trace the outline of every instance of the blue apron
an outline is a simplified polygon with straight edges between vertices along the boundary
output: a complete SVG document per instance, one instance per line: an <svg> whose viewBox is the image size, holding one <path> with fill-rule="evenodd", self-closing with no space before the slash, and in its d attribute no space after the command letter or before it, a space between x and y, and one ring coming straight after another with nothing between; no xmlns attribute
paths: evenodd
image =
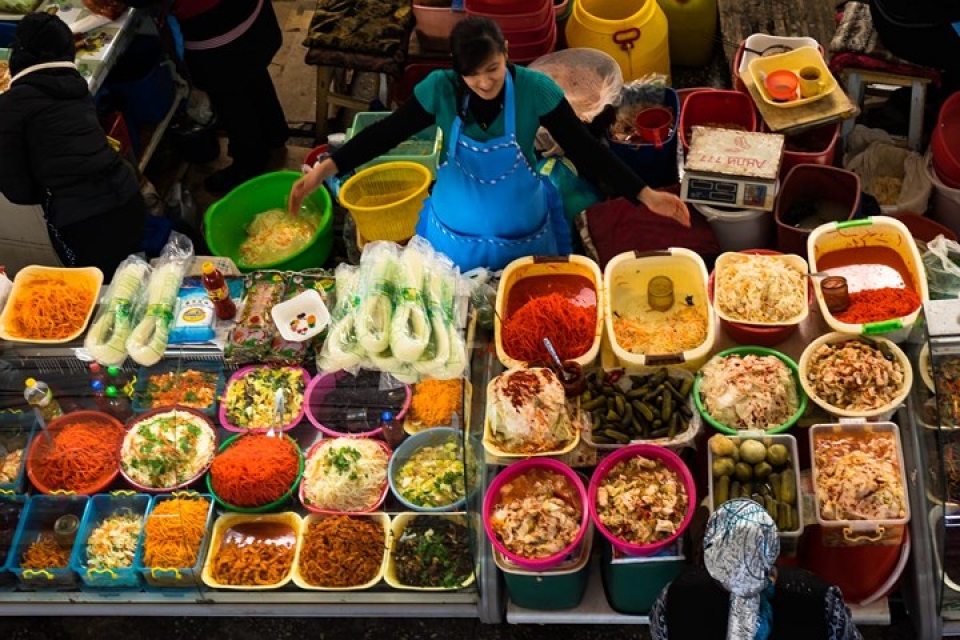
<svg viewBox="0 0 960 640"><path fill-rule="evenodd" d="M446 162L438 168L437 180L431 197L426 200L417 227L417 233L429 240L435 249L447 255L464 271L483 266L498 271L516 258L532 255L565 255L572 252L570 230L565 220L562 200L554 186L530 166L517 140L513 81L510 72L506 73L504 108L504 136L484 142L475 141L462 133L463 120L455 116L448 141Z"/></svg>

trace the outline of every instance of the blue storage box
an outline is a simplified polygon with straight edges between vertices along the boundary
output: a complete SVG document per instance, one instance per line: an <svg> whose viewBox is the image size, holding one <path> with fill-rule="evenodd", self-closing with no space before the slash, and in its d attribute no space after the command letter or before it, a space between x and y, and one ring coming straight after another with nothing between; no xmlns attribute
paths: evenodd
<svg viewBox="0 0 960 640"><path fill-rule="evenodd" d="M75 516L82 521L90 501L89 496L58 496L36 495L29 498L20 520L8 561L8 569L16 575L21 589L26 590L48 589L69 590L75 589L79 583L78 575L69 567L69 560L66 567L31 568L27 570L21 566L23 554L34 542L41 538L53 538L54 523L62 516L67 515ZM75 548L77 540L73 541L71 551Z"/></svg>
<svg viewBox="0 0 960 640"><path fill-rule="evenodd" d="M204 560L210 543L216 503L212 495L208 494L198 494L194 492L173 492L175 493L155 496L147 515L147 521L152 517L164 517L152 515L154 511L161 503L176 499L206 500L208 504L203 538L201 542L195 563L190 567L149 567L144 564L146 559L142 553L138 555L136 569L146 584L146 591L178 592L191 591L201 588L203 584L200 576Z"/></svg>
<svg viewBox="0 0 960 640"><path fill-rule="evenodd" d="M33 412L24 412L2 411L0 415L0 494L9 495L23 493L24 485L26 461L26 453L35 434L36 421ZM5 462L6 458L20 450L19 460L15 465L12 458L8 469Z"/></svg>
<svg viewBox="0 0 960 640"><path fill-rule="evenodd" d="M182 372L190 370L211 374L216 376L215 388L212 402L204 407L194 407L198 411L212 417L216 416L219 399L224 394L225 378L222 364L215 361L193 361L178 359L173 359L164 361L152 367L141 367L138 372L131 401L131 405L134 412L140 414L165 405L149 406L147 395L147 385L151 376L174 372Z"/></svg>
<svg viewBox="0 0 960 640"><path fill-rule="evenodd" d="M0 590L11 590L16 581L15 577L9 570L9 563L12 556L11 552L18 524L28 496L4 494L0 496Z"/></svg>
<svg viewBox="0 0 960 640"><path fill-rule="evenodd" d="M653 143L629 143L616 140L608 136L608 142L613 153L619 157L632 169L652 188L658 188L679 183L677 150L679 138L680 102L677 92L673 88L665 87L664 92L663 105L674 113L674 123L669 137L663 143L659 150Z"/></svg>
<svg viewBox="0 0 960 640"><path fill-rule="evenodd" d="M151 495L122 491L111 494L98 494L91 498L79 531L71 559L71 567L79 576L85 586L97 588L114 588L139 589L139 575L135 568L137 560L142 552L143 523L151 501ZM141 518L141 524L137 538L134 555L128 567L110 568L93 568L89 567L88 543L91 536L97 528L113 515L129 515Z"/></svg>

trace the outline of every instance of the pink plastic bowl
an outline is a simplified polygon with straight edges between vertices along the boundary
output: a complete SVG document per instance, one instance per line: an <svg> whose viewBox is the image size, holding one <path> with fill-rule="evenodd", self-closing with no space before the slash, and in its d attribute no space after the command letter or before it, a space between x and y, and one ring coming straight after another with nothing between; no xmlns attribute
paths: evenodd
<svg viewBox="0 0 960 640"><path fill-rule="evenodd" d="M587 505L587 493L579 476L568 466L556 460L548 458L528 458L509 466L494 478L485 495L483 506L483 525L487 536L496 550L509 560L522 567L534 571L548 570L560 564L582 543L588 523L586 507L582 509L581 526L572 543L556 554L543 558L531 559L516 555L505 548L494 533L489 517L498 502L500 490L506 483L534 469L544 469L558 472L570 481L578 493L582 508Z"/></svg>
<svg viewBox="0 0 960 640"><path fill-rule="evenodd" d="M379 497L374 503L361 510L351 511L344 511L320 508L308 501L305 495L306 473L306 467L313 456L321 454L321 449L332 443L332 439L325 439L319 441L312 446L305 456L305 461L304 474L301 479L298 494L301 504L309 511L322 514L332 514L336 515L343 514L368 513L375 511L382 506L389 491L389 483L387 479L384 480L383 487ZM389 462L392 452L385 442L379 441L375 441L385 452Z"/></svg>
<svg viewBox="0 0 960 640"><path fill-rule="evenodd" d="M305 410L307 419L320 431L332 437L367 438L379 436L382 432L382 427L377 427L371 430L359 433L351 433L338 431L324 425L314 414L312 407L323 405L325 398L337 385L338 378L346 373L339 371L315 376L306 389L303 406ZM398 414L394 416L394 420L402 421L410 406L412 399L412 388L408 385L404 385L405 393L405 399L402 407Z"/></svg>
<svg viewBox="0 0 960 640"><path fill-rule="evenodd" d="M252 371L263 368L272 368L268 365L255 365L243 367L231 376L224 389L224 395L219 405L219 421L224 428L229 431L242 433L249 432L266 432L269 428L245 428L231 424L227 417L227 393L233 384ZM287 431L298 425L304 416L307 397L306 391L310 388L311 379L309 374L304 368L297 366L284 366L279 368L295 369L300 371L303 377L305 391L299 413L290 423L283 425L277 425L283 431Z"/></svg>
<svg viewBox="0 0 960 640"><path fill-rule="evenodd" d="M616 451L601 462L592 476L588 490L588 500L590 515L598 531L609 540L612 546L629 556L648 556L656 553L671 544L684 533L690 522L697 505L695 484L691 473L683 461L674 453L660 446L645 444L627 445ZM687 510L683 520L675 533L667 539L649 544L636 544L627 542L613 535L602 523L596 510L596 497L601 481L605 479L615 465L620 462L635 457L642 457L661 461L669 468L678 473L688 495Z"/></svg>

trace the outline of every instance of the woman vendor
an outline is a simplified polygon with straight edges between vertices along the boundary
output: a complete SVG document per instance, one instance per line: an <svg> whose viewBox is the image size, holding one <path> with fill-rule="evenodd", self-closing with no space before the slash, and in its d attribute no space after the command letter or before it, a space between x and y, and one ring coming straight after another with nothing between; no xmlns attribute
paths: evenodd
<svg viewBox="0 0 960 640"><path fill-rule="evenodd" d="M52 244L62 262L68 266L97 266L110 279L117 265L129 255L140 250L148 213L134 171L108 144L107 137L98 120L96 108L87 83L76 68L74 38L68 26L58 17L43 12L26 15L18 24L9 60L12 77L9 90L0 96L0 190L12 203L26 205L42 204Z"/></svg>
<svg viewBox="0 0 960 640"><path fill-rule="evenodd" d="M344 175L386 152L423 129L435 124L441 128L446 147L433 192L421 212L417 232L465 271L481 266L498 270L520 256L571 253L571 237L559 195L551 183L537 174L534 141L538 127L544 126L575 163L585 178L595 183L601 178L613 185L621 195L638 200L654 212L689 227L689 210L677 196L652 190L588 131L552 79L541 73L507 63L507 43L495 21L472 16L460 22L451 33L452 71L435 71L415 87L414 96L389 117L365 129L295 184L290 195L290 211L296 212L304 197L333 175Z"/></svg>

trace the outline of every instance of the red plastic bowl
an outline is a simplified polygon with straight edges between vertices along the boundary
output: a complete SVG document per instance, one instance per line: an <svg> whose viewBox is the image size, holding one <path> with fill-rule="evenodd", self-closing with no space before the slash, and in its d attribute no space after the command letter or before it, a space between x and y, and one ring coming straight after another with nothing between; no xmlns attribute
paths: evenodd
<svg viewBox="0 0 960 640"><path fill-rule="evenodd" d="M650 556L669 546L680 537L689 525L697 505L695 484L691 473L684 462L674 453L660 446L645 444L637 444L623 447L607 457L599 464L591 479L588 490L588 501L591 517L598 531L617 549L628 556ZM661 541L647 544L636 544L625 541L613 535L600 519L596 507L596 496L601 483L617 463L636 457L642 457L661 461L669 468L678 474L688 496L687 508L684 518L673 535Z"/></svg>
<svg viewBox="0 0 960 640"><path fill-rule="evenodd" d="M52 436L67 426L80 422L89 422L123 428L123 424L109 414L96 411L76 411L61 416L47 423L47 430ZM72 490L75 495L91 495L102 492L114 481L119 474L119 460L122 439L117 445L114 455L115 459L105 474L88 485ZM51 487L46 485L37 478L34 467L41 445L48 441L43 434L38 434L33 440L27 454L27 473L30 481L37 490L45 494L53 494L64 490L60 487Z"/></svg>
<svg viewBox="0 0 960 640"><path fill-rule="evenodd" d="M306 474L306 468L313 456L319 454L321 449L333 442L332 438L319 441L313 445L304 457L304 473L301 479L298 494L301 504L309 511L322 514L332 514L336 515L343 514L368 513L375 511L382 506L389 491L389 482L385 475L382 491L376 502L361 510L347 511L319 508L307 500L304 487L307 481ZM386 452L388 463L393 453L384 441L374 441Z"/></svg>
<svg viewBox="0 0 960 640"><path fill-rule="evenodd" d="M483 524L486 535L496 550L509 560L520 566L533 571L543 571L548 570L562 563L583 541L589 521L587 519L587 492L579 476L568 466L556 460L548 458L529 458L511 465L497 475L488 488L483 502ZM507 550L499 540L491 525L489 516L498 502L500 490L504 484L525 473L537 469L542 469L558 472L570 481L577 491L581 502L582 512L580 528L572 543L556 554L544 558L532 559L517 555Z"/></svg>
<svg viewBox="0 0 960 640"><path fill-rule="evenodd" d="M739 345L747 345L772 347L782 343L791 337L797 330L799 324L779 326L765 326L731 322L719 317L719 325L727 335ZM764 249L741 250L739 253L758 255L785 255L780 252ZM714 272L711 272L708 279L707 288L707 293L710 303L714 304ZM812 306L816 300L812 282L808 278L808 306Z"/></svg>
<svg viewBox="0 0 960 640"><path fill-rule="evenodd" d="M193 408L180 406L166 406L153 409L137 416L126 425L128 434L140 423L160 413L167 413L175 410L179 412L189 413L202 420L210 429L213 436L213 454L208 462L191 478L181 483L167 487L153 487L141 484L133 480L124 470L122 464L122 457L119 463L119 471L121 476L132 486L146 493L165 493L183 489L199 481L208 470L219 447L216 426L209 416Z"/></svg>

